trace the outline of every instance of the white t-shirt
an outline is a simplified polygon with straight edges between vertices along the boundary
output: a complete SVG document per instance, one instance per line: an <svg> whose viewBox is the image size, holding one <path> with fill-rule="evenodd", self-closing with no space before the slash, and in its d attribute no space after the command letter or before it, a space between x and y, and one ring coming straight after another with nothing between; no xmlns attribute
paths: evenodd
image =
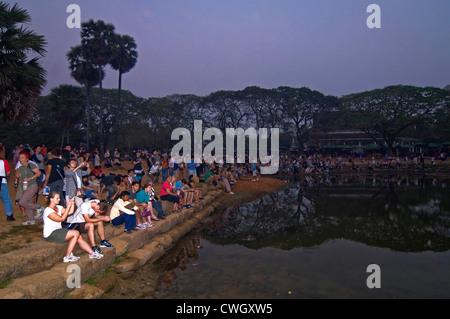
<svg viewBox="0 0 450 319"><path fill-rule="evenodd" d="M55 212L52 208L48 207L44 210L43 215L43 224L44 222L43 231L43 237L46 238L54 231L58 229L62 228L61 223L62 222L56 222L54 221L48 217L51 213L55 213L59 215L60 216L62 216L62 211L63 207L57 204L56 209L59 211Z"/></svg>
<svg viewBox="0 0 450 319"><path fill-rule="evenodd" d="M94 209L91 208L91 203L94 202L100 203L100 201L98 200L92 200L84 202L77 209L73 215L68 216L67 221L69 223L84 223L86 222L83 216L85 214L89 215L89 217L92 217L95 213Z"/></svg>
<svg viewBox="0 0 450 319"><path fill-rule="evenodd" d="M0 160L0 176L5 177L7 176L6 168L7 162L4 160ZM4 178L2 179L2 183L7 184L7 180L8 179Z"/></svg>

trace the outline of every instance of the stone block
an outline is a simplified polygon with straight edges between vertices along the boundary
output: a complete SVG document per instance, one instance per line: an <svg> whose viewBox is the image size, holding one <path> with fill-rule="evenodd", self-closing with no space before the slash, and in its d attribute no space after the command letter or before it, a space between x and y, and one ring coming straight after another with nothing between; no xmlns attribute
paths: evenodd
<svg viewBox="0 0 450 319"><path fill-rule="evenodd" d="M101 289L98 287L88 284L84 283L79 287L81 288L76 288L72 291L69 294L65 299L100 299L103 295L105 292Z"/></svg>
<svg viewBox="0 0 450 319"><path fill-rule="evenodd" d="M128 256L128 257L123 260L111 268L114 272L118 274L127 272L134 271L139 268L140 262L138 258Z"/></svg>

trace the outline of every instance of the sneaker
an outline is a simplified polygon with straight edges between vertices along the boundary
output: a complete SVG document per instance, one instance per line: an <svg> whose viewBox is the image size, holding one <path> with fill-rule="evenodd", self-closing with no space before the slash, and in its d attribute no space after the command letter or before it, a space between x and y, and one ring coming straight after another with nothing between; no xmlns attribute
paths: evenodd
<svg viewBox="0 0 450 319"><path fill-rule="evenodd" d="M73 255L73 253L70 253L70 255L63 258L63 262L66 263L71 262L75 262L79 260L80 258Z"/></svg>
<svg viewBox="0 0 450 319"><path fill-rule="evenodd" d="M37 214L38 215L34 216L34 219L41 219L43 214L44 209L41 205L37 210Z"/></svg>
<svg viewBox="0 0 450 319"><path fill-rule="evenodd" d="M7 215L7 221L15 221L16 219L12 216L14 215Z"/></svg>
<svg viewBox="0 0 450 319"><path fill-rule="evenodd" d="M94 252L102 255L103 253L99 247L97 246L93 246L92 249Z"/></svg>
<svg viewBox="0 0 450 319"><path fill-rule="evenodd" d="M73 262L77 261L77 260L70 256L64 256L63 261L65 263Z"/></svg>
<svg viewBox="0 0 450 319"><path fill-rule="evenodd" d="M103 240L100 245L100 247L105 247L110 248L114 247L114 245L110 243L106 240Z"/></svg>
<svg viewBox="0 0 450 319"><path fill-rule="evenodd" d="M155 225L152 223L145 223L145 227L148 228L152 227Z"/></svg>
<svg viewBox="0 0 450 319"><path fill-rule="evenodd" d="M128 229L125 229L124 232L130 234L132 233L132 231Z"/></svg>
<svg viewBox="0 0 450 319"><path fill-rule="evenodd" d="M22 225L26 226L29 225L34 225L35 223L34 219L33 221L27 221L22 223Z"/></svg>
<svg viewBox="0 0 450 319"><path fill-rule="evenodd" d="M103 255L102 254L98 254L98 253L94 251L94 253L93 254L89 254L89 258L92 259L99 259L103 258Z"/></svg>
<svg viewBox="0 0 450 319"><path fill-rule="evenodd" d="M235 193L231 192L229 194L233 195Z"/></svg>
<svg viewBox="0 0 450 319"><path fill-rule="evenodd" d="M73 253L70 253L69 257L73 258L76 262L78 259L79 261L80 257L74 256Z"/></svg>

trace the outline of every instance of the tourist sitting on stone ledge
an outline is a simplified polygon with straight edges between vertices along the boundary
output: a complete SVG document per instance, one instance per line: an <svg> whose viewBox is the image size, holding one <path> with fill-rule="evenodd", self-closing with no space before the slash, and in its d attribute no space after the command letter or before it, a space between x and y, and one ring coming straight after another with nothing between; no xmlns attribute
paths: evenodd
<svg viewBox="0 0 450 319"><path fill-rule="evenodd" d="M218 173L217 169L213 168L212 170L208 171L205 175L204 179L205 183L209 185L213 185L216 186L218 181L219 181L220 177L217 173Z"/></svg>
<svg viewBox="0 0 450 319"><path fill-rule="evenodd" d="M90 200L84 202L79 206L75 212L67 218L67 224L78 224L79 229L80 233L87 233L91 245L93 250L101 255L102 253L101 249L95 244L95 236L94 231L96 229L101 241L100 247L113 247L113 245L108 242L105 237L105 233L104 229L103 222L110 222L110 216L100 216L108 211L108 204L105 202L101 202L98 200Z"/></svg>
<svg viewBox="0 0 450 319"><path fill-rule="evenodd" d="M144 188L143 189L144 193L139 194L144 197L143 202L151 202L152 207L156 210L158 214L157 217L160 219L165 219L165 214L161 202L156 195L153 186L154 186L154 182L150 179L144 184Z"/></svg>
<svg viewBox="0 0 450 319"><path fill-rule="evenodd" d="M177 181L175 185L175 189L178 191L179 189L182 194L183 200L183 204L185 208L189 208L194 207L193 200L194 196L194 192L195 190L190 187L189 187L188 183L186 179L182 179L178 181Z"/></svg>
<svg viewBox="0 0 450 319"><path fill-rule="evenodd" d="M158 221L160 218L163 219L165 218L164 213L161 202L157 200L153 187L153 181L150 181L145 184L144 185L143 189L136 194L136 198L138 203L142 205L142 212L149 212L146 215L150 216L151 219ZM153 212L153 207L157 211L158 217L155 216Z"/></svg>
<svg viewBox="0 0 450 319"><path fill-rule="evenodd" d="M197 186L199 182L199 178L198 176L194 176L188 181L188 186L195 191L193 191L193 197L195 197L195 202L198 203L199 203L202 198L201 199L200 194L202 190L202 188L197 188Z"/></svg>
<svg viewBox="0 0 450 319"><path fill-rule="evenodd" d="M174 191L171 185L172 180L172 176L169 175L163 184L162 184L160 192L160 198L161 200L165 200L173 203L174 204L173 209L174 213L179 211L179 207L180 199Z"/></svg>
<svg viewBox="0 0 450 319"><path fill-rule="evenodd" d="M137 211L137 207L133 208L134 209L129 209L125 207L129 204L129 197L130 195L128 191L122 191L118 198L115 202L110 211L110 216L112 224L116 226L120 225L124 223L125 227L124 231L127 233L131 233L133 230L137 230L141 228L136 227L136 217L135 212Z"/></svg>
<svg viewBox="0 0 450 319"><path fill-rule="evenodd" d="M68 215L73 213L74 207L74 198L70 199L67 204L67 209L59 205L60 199L60 194L57 192L51 192L47 198L47 203L48 207L44 210L43 217L43 237L47 240L52 242L63 243L69 240L69 244L67 248L66 255L63 259L64 263L77 261L80 258L73 255L73 250L78 242L79 247L88 253L89 253L89 258L94 259L99 259L103 257L103 255L96 253L83 238L77 230L72 230L62 227L61 222L65 221Z"/></svg>
<svg viewBox="0 0 450 319"><path fill-rule="evenodd" d="M230 173L226 167L223 167L220 172L220 175L221 179L225 186L227 192L232 195L234 194L231 189L230 180L229 182L229 177Z"/></svg>

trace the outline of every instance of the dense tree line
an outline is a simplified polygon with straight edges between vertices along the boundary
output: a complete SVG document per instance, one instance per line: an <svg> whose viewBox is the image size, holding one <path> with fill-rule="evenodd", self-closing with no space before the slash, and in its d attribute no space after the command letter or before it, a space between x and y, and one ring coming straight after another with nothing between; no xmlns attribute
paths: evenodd
<svg viewBox="0 0 450 319"><path fill-rule="evenodd" d="M311 140L314 130L324 130L323 126L317 125L322 114L337 113L332 123L327 123L325 129L334 130L351 128L361 130L381 145L386 145L386 150L392 147L393 141L400 136L410 136L429 141L443 142L450 140L448 125L450 113L450 91L436 88L424 88L408 86L391 86L386 88L340 97L328 96L305 87L301 88L283 87L268 89L256 87L248 87L239 91L217 91L206 96L186 95L173 95L160 98L144 98L136 96L126 89L121 94L121 107L117 108L118 90L91 88L89 120L92 126L91 135L92 145L100 145L102 132L106 148L118 148L125 153L141 147L169 149L178 141L171 141L171 132L178 127L183 127L192 131L194 120L203 120L203 128L216 127L223 131L227 128L280 128L282 145L289 146L293 136L300 146ZM65 85L52 89L50 94L39 98L36 105L36 112L23 124L14 123L1 127L0 136L11 146L15 143L44 143L58 146L68 143L78 146L86 144L86 89L81 87ZM103 120L103 132L100 124Z"/></svg>

